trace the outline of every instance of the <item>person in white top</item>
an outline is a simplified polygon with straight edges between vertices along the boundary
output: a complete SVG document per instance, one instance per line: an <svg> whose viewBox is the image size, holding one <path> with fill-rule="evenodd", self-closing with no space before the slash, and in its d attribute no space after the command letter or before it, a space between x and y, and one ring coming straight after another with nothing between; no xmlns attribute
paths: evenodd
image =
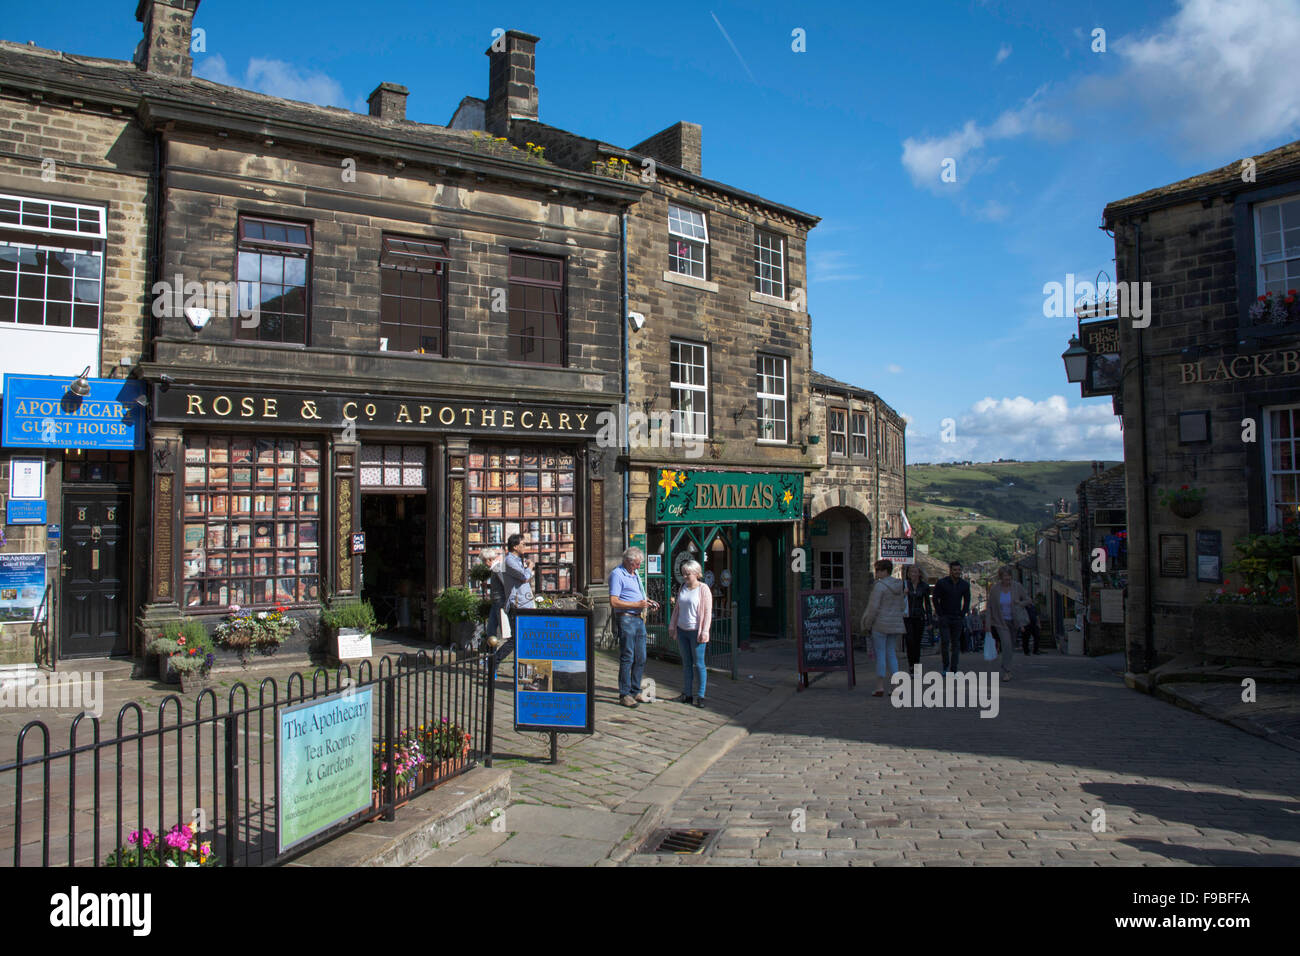
<svg viewBox="0 0 1300 956"><path fill-rule="evenodd" d="M712 615L712 598L710 588L702 582L702 568L698 562L691 560L682 564L683 583L678 593L669 624L669 637L678 641L683 667L683 693L673 701L699 706L704 707L707 684L707 672L705 666L705 655ZM698 691L692 692L698 680Z"/></svg>

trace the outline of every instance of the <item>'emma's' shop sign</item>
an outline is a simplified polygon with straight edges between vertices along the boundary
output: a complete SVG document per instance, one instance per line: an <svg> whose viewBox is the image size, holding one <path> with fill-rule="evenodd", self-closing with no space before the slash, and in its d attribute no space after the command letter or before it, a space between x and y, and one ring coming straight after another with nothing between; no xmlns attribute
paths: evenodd
<svg viewBox="0 0 1300 956"><path fill-rule="evenodd" d="M598 407L449 400L396 398L359 395L228 390L174 385L167 389L155 389L155 420L188 422L264 424L282 427L344 428L349 421L359 428L366 427L422 431L486 432L594 437L598 427L596 419L602 409Z"/></svg>
<svg viewBox="0 0 1300 956"><path fill-rule="evenodd" d="M1300 350L1282 350L1220 359L1217 363L1212 360L1192 363L1180 363L1180 384L1194 384L1277 375L1291 375L1300 372Z"/></svg>
<svg viewBox="0 0 1300 956"><path fill-rule="evenodd" d="M747 473L712 471L679 471L659 469L656 490L656 520L661 523L768 522L797 520L803 514L803 475L799 473Z"/></svg>

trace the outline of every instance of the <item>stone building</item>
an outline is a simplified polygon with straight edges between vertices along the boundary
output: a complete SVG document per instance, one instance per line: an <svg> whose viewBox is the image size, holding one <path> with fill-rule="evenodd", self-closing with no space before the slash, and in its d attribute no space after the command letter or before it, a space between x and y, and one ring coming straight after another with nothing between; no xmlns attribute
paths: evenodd
<svg viewBox="0 0 1300 956"><path fill-rule="evenodd" d="M62 91L75 130L79 109L123 118L112 144L141 197L156 182L156 202L121 209L141 234L119 227L124 281L116 305L135 322L134 375L149 388L148 471L137 466L136 537L127 552L141 556L128 585L147 625L186 614L214 623L231 607L287 606L311 628L323 600L369 598L383 621L434 637L433 594L464 581L477 552L516 531L530 534L540 592L575 596L598 584L623 541L611 460L596 446L599 413L621 400L621 220L639 187L570 170L486 137L407 121L405 87L383 82L371 95L369 116L261 95L193 78L189 47L196 0L142 0L136 13L146 29L135 63L83 59L6 46L3 57L29 85ZM141 652L140 637L132 646L102 644L102 653ZM146 332L146 300L155 319Z"/></svg>
<svg viewBox="0 0 1300 956"><path fill-rule="evenodd" d="M1046 605L1040 605L1040 632L1052 642L1072 654L1084 654L1083 636L1083 596L1080 561L1079 534L1079 514L1060 513L1052 524L1040 531L1037 558L1037 571Z"/></svg>
<svg viewBox="0 0 1300 956"><path fill-rule="evenodd" d="M1094 475L1078 484L1079 547L1081 592L1085 597L1087 609L1084 632L1084 648L1089 657L1124 651L1124 602L1129 570L1128 560L1125 473L1123 464L1104 471L1100 462L1094 462Z"/></svg>
<svg viewBox="0 0 1300 956"><path fill-rule="evenodd" d="M874 582L873 564L880 556L881 537L903 537L902 515L906 506L905 421L874 393L814 371L812 378L812 425L820 439L817 450L824 467L808 480L809 514L809 576L816 589L847 589L851 621L855 626L868 602Z"/></svg>
<svg viewBox="0 0 1300 956"><path fill-rule="evenodd" d="M1234 560L1233 545L1246 535L1274 532L1300 509L1300 472L1295 449L1300 410L1300 314L1293 291L1300 287L1300 141L1105 206L1104 225L1114 231L1117 277L1121 290L1150 288L1149 311L1140 316L1121 299L1119 321L1130 573L1126 625L1128 670L1142 673L1177 655L1191 652L1249 659L1299 660L1294 608L1212 605L1206 601L1224 582L1224 566ZM1202 500L1161 504L1161 494L1178 492L1204 490Z"/></svg>
<svg viewBox="0 0 1300 956"><path fill-rule="evenodd" d="M662 602L678 587L680 563L692 556L701 561L714 593L718 621L734 601L740 638L789 633L794 621L792 551L801 541L805 476L820 466L809 397L812 381L805 242L819 218L703 176L701 128L680 122L627 149L540 122L536 37L509 30L499 52L490 50L488 99L465 98L450 123L454 129L482 129L524 149L541 146L547 159L570 169L637 186L642 192L626 214L626 414L629 425L619 428L628 540L646 545L649 594ZM649 620L651 636L664 633L662 613Z"/></svg>
<svg viewBox="0 0 1300 956"><path fill-rule="evenodd" d="M151 214L160 176L152 136L139 122L139 89L99 83L105 62L0 41L0 371L4 377L4 430L0 477L6 522L0 533L0 663L43 662L130 652L132 610L143 598L149 548L149 506L141 384L131 376L148 347L147 273L152 241ZM9 500L11 469L16 470L15 499Z"/></svg>

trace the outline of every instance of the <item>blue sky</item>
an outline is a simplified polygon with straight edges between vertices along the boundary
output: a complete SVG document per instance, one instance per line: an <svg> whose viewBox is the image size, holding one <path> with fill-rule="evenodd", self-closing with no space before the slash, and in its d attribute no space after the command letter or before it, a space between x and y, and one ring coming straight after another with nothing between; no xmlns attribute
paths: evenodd
<svg viewBox="0 0 1300 956"><path fill-rule="evenodd" d="M728 3L446 5L396 0L372 7L349 0L203 0L194 25L205 30L206 53L196 54L196 72L208 78L284 96L365 111L365 97L382 80L409 86L408 117L444 124L463 95L486 95L488 47L495 27L537 33L541 120L628 147L680 119L703 125L703 174L823 217L809 241L814 364L822 372L872 389L909 418L908 461L1122 457L1120 432L1108 399L1081 400L1059 360L1074 323L1043 317L1044 283L1113 272L1113 242L1098 228L1104 204L1300 138L1300 5L1293 0L1193 0L1100 2ZM129 59L141 34L133 0L60 0L6 11L3 38L86 55ZM954 419L956 442L938 441L945 418ZM941 182L943 160L954 159L956 182ZM795 29L804 31L805 51L793 50Z"/></svg>

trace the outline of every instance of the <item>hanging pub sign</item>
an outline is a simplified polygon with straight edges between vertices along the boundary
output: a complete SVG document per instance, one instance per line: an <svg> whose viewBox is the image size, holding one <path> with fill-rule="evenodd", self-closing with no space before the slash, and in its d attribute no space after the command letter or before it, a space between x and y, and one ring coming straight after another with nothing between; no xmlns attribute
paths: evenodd
<svg viewBox="0 0 1300 956"><path fill-rule="evenodd" d="M136 401L144 395L144 383L119 379L88 379L89 393L81 397L70 391L70 377L17 375L8 373L4 376L3 445L7 447L118 450L140 450L144 445L143 406Z"/></svg>
<svg viewBox="0 0 1300 956"><path fill-rule="evenodd" d="M803 687L809 686L808 674L812 672L847 671L850 689L855 686L855 673L851 634L849 629L846 590L826 590L818 591L800 590L797 607L799 631L797 664Z"/></svg>
<svg viewBox="0 0 1300 956"><path fill-rule="evenodd" d="M598 406L545 403L509 403L429 398L410 398L339 393L311 393L172 385L154 392L154 416L157 421L250 424L273 424L280 428L307 427L315 429L344 428L350 421L358 428L370 427L421 432L458 432L577 437L595 437L602 423L597 420L604 409Z"/></svg>
<svg viewBox="0 0 1300 956"><path fill-rule="evenodd" d="M590 613L564 610L519 609L515 621L515 730L589 734L594 732L594 661Z"/></svg>
<svg viewBox="0 0 1300 956"><path fill-rule="evenodd" d="M1121 389L1121 373L1122 367L1119 343L1119 319L1110 319L1078 324L1080 345L1089 351L1085 380L1081 386L1081 397L1091 397L1116 394Z"/></svg>
<svg viewBox="0 0 1300 956"><path fill-rule="evenodd" d="M753 473L659 469L655 497L657 523L778 522L801 520L803 507L803 473Z"/></svg>

